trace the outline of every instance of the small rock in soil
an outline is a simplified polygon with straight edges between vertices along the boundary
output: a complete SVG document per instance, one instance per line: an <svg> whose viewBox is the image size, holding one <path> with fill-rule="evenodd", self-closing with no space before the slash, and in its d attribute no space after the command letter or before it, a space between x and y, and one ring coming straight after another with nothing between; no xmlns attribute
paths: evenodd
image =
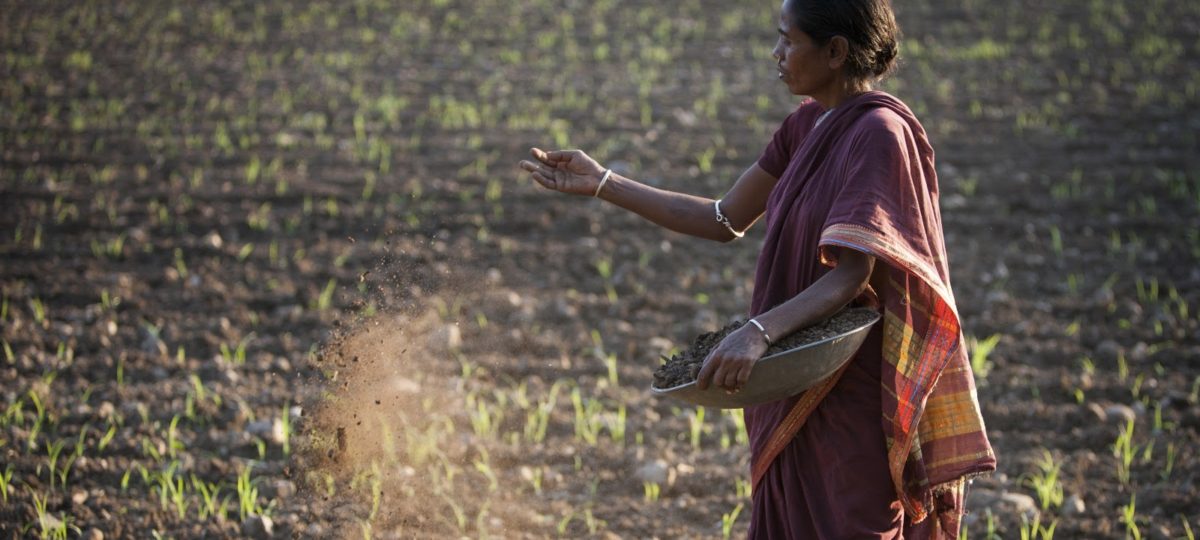
<svg viewBox="0 0 1200 540"><path fill-rule="evenodd" d="M243 536L256 539L269 538L273 535L273 530L274 526L273 521L268 517L251 515L242 524L242 532Z"/></svg>
<svg viewBox="0 0 1200 540"><path fill-rule="evenodd" d="M1022 515L1031 522L1039 516L1040 512L1036 503L1032 497L1020 493L998 492L987 489L978 488L969 490L966 506L970 512L969 516L983 516L986 509L990 509L995 516L1013 516Z"/></svg>
<svg viewBox="0 0 1200 540"><path fill-rule="evenodd" d="M667 480L669 467L665 461L661 460L656 460L642 465L635 471L635 478L643 482L649 482L658 484L662 484Z"/></svg>
<svg viewBox="0 0 1200 540"><path fill-rule="evenodd" d="M104 540L104 533L98 529L94 528L90 528L82 536L83 539L88 540Z"/></svg>
<svg viewBox="0 0 1200 540"><path fill-rule="evenodd" d="M1105 408L1105 411L1107 419L1113 421L1118 421L1123 424L1136 419L1136 412L1131 407L1121 404L1114 404Z"/></svg>
<svg viewBox="0 0 1200 540"><path fill-rule="evenodd" d="M657 388L671 388L694 381L709 353L718 346L725 337L743 326L746 322L736 321L715 332L704 333L697 337L687 350L670 358L655 371L653 386ZM803 345L843 334L861 326L874 318L877 312L870 308L851 308L843 310L824 322L802 329L775 342L763 355L767 356L795 348Z"/></svg>
<svg viewBox="0 0 1200 540"><path fill-rule="evenodd" d="M282 445L286 437L282 421L277 418L269 420L261 420L249 423L246 428L246 432L252 436L258 437L278 445Z"/></svg>
<svg viewBox="0 0 1200 540"><path fill-rule="evenodd" d="M1083 514L1086 510L1086 506L1082 498L1076 494L1071 494L1064 502L1062 506L1062 511L1064 516L1075 516Z"/></svg>
<svg viewBox="0 0 1200 540"><path fill-rule="evenodd" d="M294 483L288 480L277 480L267 484L266 489L264 494L273 499L287 499L295 495L297 489Z"/></svg>
<svg viewBox="0 0 1200 540"><path fill-rule="evenodd" d="M1096 347L1096 352L1098 359L1108 364L1115 364L1118 358L1123 352L1122 348L1113 340L1104 340Z"/></svg>

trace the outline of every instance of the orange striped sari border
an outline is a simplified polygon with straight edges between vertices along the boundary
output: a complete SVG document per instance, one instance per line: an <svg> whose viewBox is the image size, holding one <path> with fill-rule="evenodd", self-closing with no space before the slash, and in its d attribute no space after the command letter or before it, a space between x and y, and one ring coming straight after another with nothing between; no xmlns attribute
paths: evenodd
<svg viewBox="0 0 1200 540"><path fill-rule="evenodd" d="M819 242L821 246L833 245L851 248L879 257L884 257L891 264L906 272L916 276L932 288L942 299L953 299L952 295L942 288L941 279L934 268L921 264L913 264L914 261L921 261L920 257L906 248L884 242L881 234L868 228L857 225L842 223L828 226L822 233Z"/></svg>

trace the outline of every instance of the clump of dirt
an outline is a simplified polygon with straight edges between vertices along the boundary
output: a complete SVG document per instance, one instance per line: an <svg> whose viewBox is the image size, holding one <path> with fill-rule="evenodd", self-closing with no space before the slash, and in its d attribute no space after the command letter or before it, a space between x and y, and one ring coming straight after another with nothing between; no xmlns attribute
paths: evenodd
<svg viewBox="0 0 1200 540"><path fill-rule="evenodd" d="M717 347L724 338L747 323L743 320L738 320L714 332L710 332L699 335L688 349L671 357L654 372L653 388L671 388L694 381L711 351ZM767 356L846 333L860 327L875 318L877 311L871 308L856 307L844 309L823 322L801 329L775 342L763 355Z"/></svg>

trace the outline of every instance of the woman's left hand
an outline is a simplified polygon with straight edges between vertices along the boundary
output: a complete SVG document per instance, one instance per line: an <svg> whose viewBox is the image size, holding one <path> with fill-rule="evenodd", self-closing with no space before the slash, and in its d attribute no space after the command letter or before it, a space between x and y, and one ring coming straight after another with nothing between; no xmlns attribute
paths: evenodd
<svg viewBox="0 0 1200 540"><path fill-rule="evenodd" d="M721 342L707 357L702 368L697 376L698 389L704 390L713 384L731 393L739 390L748 380L754 365L769 348L758 329L748 323L727 336Z"/></svg>

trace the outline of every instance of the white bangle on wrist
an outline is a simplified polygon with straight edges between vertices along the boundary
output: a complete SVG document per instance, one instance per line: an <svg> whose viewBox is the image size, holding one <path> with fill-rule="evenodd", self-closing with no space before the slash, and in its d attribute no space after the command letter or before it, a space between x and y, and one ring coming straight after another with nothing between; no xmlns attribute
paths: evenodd
<svg viewBox="0 0 1200 540"><path fill-rule="evenodd" d="M759 331L767 345L770 346L772 345L772 341L769 335L762 324L752 317L748 322L756 327Z"/></svg>
<svg viewBox="0 0 1200 540"><path fill-rule="evenodd" d="M608 180L612 174L612 169L606 169L592 197L598 197L601 191Z"/></svg>
<svg viewBox="0 0 1200 540"><path fill-rule="evenodd" d="M714 208L717 221L726 227L730 233L734 235L735 238L742 238L745 233L735 230L727 217L721 212L720 203L723 201L719 199L714 202Z"/></svg>

